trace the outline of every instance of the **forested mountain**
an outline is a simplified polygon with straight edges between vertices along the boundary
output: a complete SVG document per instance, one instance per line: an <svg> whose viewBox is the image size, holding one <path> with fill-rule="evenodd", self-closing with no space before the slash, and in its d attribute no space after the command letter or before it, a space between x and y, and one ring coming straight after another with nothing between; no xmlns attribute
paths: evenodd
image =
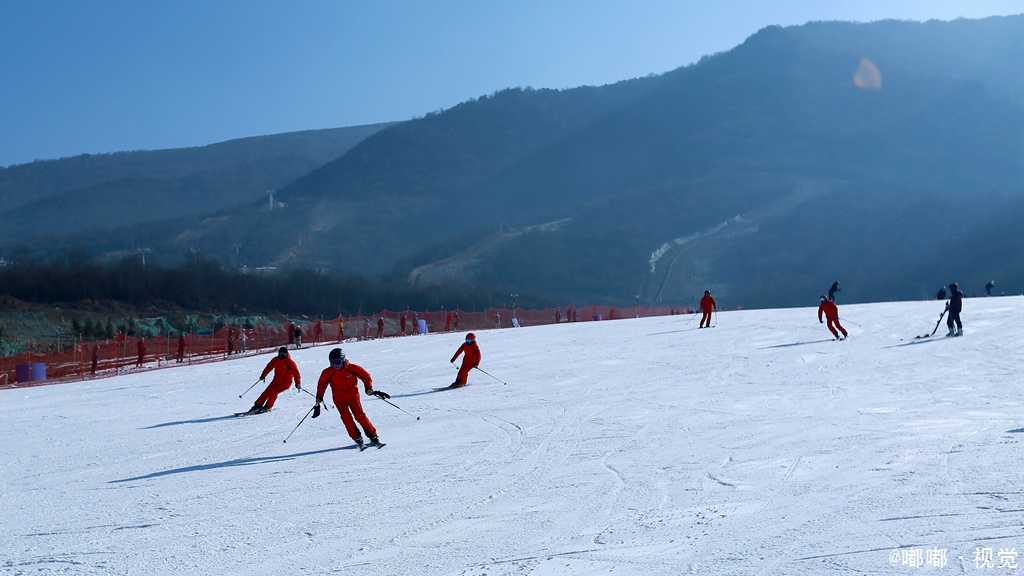
<svg viewBox="0 0 1024 576"><path fill-rule="evenodd" d="M1024 50L1024 16L945 22L813 23L797 27L763 29L736 48L662 75L573 90L510 89L384 129L277 191L282 204L269 211L265 201L208 215L119 230L115 236L71 235L38 243L51 250L70 243L86 243L100 251L121 250L127 237L168 258L193 250L248 266L311 266L336 272L389 276L394 282L467 282L541 294L559 301L688 304L709 288L724 306L785 306L811 303L836 279L842 280L844 300L857 301L925 297L952 280L971 291L993 278L1005 290L1024 290L1024 247L1018 230L1024 211Z"/></svg>

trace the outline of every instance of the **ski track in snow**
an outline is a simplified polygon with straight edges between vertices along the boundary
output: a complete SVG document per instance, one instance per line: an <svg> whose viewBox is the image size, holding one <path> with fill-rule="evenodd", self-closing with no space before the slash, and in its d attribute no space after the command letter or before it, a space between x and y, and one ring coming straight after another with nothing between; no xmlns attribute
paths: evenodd
<svg viewBox="0 0 1024 576"><path fill-rule="evenodd" d="M364 407L388 447L360 452L353 448L334 409L303 422L286 445L282 442L312 406L309 394L285 391L270 414L235 419L262 390L238 398L272 355L50 386L0 390L0 575L176 574L545 575L677 575L936 574L973 572L976 547L1024 549L1024 491L1021 480L1022 388L1022 297L967 299L964 306L965 337L912 340L933 327L941 302L904 302L839 306L851 339L834 343L813 308L719 312L714 330L685 330L690 315L477 331L483 354L481 367L508 384L472 370L469 387L441 394L426 393L451 382L455 372L448 361L463 332L343 344L349 359L371 371L375 385L420 421L374 398L363 397ZM890 553L907 548L948 548L946 567L891 567ZM307 390L312 391L331 345L294 350Z"/></svg>

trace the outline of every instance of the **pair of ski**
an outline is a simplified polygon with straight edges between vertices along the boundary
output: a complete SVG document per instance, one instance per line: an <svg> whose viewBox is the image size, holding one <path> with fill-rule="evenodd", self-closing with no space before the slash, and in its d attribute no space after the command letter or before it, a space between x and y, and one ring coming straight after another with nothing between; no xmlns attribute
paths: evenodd
<svg viewBox="0 0 1024 576"><path fill-rule="evenodd" d="M356 444L361 452L371 447L375 447L379 449L385 447L386 443L378 442L374 443L364 444Z"/></svg>
<svg viewBox="0 0 1024 576"><path fill-rule="evenodd" d="M915 337L915 339L920 339L927 338L933 336L936 332L945 314L948 309L948 306L941 314L932 332L929 334L920 335Z"/></svg>

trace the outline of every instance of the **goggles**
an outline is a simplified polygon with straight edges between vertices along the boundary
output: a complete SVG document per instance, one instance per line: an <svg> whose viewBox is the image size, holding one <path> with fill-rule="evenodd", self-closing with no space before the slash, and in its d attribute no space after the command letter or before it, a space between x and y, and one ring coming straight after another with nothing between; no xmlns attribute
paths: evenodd
<svg viewBox="0 0 1024 576"><path fill-rule="evenodd" d="M332 359L330 362L331 366L338 367L344 366L345 360L340 358L335 358L337 359Z"/></svg>

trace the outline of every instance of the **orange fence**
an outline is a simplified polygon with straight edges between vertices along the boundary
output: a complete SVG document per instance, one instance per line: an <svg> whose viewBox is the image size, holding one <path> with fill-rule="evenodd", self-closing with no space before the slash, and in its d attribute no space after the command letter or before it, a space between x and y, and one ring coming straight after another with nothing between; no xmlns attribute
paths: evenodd
<svg viewBox="0 0 1024 576"><path fill-rule="evenodd" d="M122 335L112 340L79 342L60 353L41 354L30 351L13 357L0 358L0 387L36 385L58 381L69 381L111 376L119 373L222 360L234 355L249 355L284 346L369 339L426 333L479 330L514 327L515 322L521 327L570 322L581 322L691 313L691 309L679 307L613 307L593 306L550 308L539 310L488 308L483 311L452 310L395 312L386 310L369 316L340 317L267 326L261 325L248 329L229 325L207 335L158 336L147 338L139 338Z"/></svg>

